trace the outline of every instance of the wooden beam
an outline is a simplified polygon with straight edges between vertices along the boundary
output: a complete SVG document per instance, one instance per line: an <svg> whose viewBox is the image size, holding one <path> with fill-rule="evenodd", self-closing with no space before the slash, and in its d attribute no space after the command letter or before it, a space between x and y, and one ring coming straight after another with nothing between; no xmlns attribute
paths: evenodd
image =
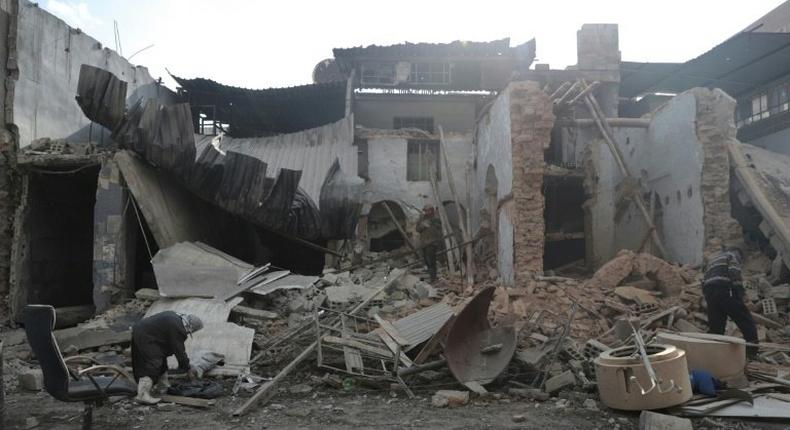
<svg viewBox="0 0 790 430"><path fill-rule="evenodd" d="M444 162L448 184L455 206L457 220L462 234L463 242L470 242L470 234L464 221L465 217L461 208L461 202L456 191L454 179L452 173L452 169L450 165L444 140L444 134L441 125L439 125L440 141L439 141L441 156ZM473 284L472 261L472 247L470 243L466 248L466 273L467 285L470 286ZM467 201L467 206L470 204ZM460 266L460 257L459 264Z"/></svg>
<svg viewBox="0 0 790 430"><path fill-rule="evenodd" d="M616 143L613 133L607 122L603 121L604 116L599 104L593 95L588 93L585 97L584 100L599 130L611 152L615 161L623 176L627 179L633 178ZM667 258L667 252L657 232L657 230L649 214L644 201L640 192L636 192L631 194L632 199L638 208L650 231L651 236L655 245L659 252L661 257Z"/></svg>
<svg viewBox="0 0 790 430"><path fill-rule="evenodd" d="M268 381L258 389L254 395L250 398L240 407L233 412L234 416L242 415L249 411L255 404L268 401L275 393L278 386L299 364L316 351L318 343L319 342L315 341L305 349L291 362L276 375L272 380ZM389 278L382 287L351 310L349 314L353 315L368 305L372 300L391 286L393 280ZM334 326L338 327L341 323L338 323ZM398 279L399 275L393 278Z"/></svg>

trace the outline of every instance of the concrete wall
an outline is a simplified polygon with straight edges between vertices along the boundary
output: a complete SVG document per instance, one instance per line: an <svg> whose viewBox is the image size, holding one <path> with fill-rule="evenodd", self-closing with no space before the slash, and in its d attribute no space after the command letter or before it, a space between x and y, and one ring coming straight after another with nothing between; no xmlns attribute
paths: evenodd
<svg viewBox="0 0 790 430"><path fill-rule="evenodd" d="M110 49L104 48L96 40L77 29L73 29L59 19L26 0L20 0L18 9L15 56L19 74L14 87L12 123L18 128L20 148L26 147L35 139L44 137L63 138L75 142L84 142L109 143L109 136L95 123L91 129L90 123L75 101L80 68L83 63L106 69L128 83L128 104L142 96L153 95L166 90L158 86L145 67L134 66Z"/></svg>
<svg viewBox="0 0 790 430"><path fill-rule="evenodd" d="M434 117L435 133L438 133L438 127L440 124L445 132L470 132L474 126L476 115L476 98L465 97L441 98L443 96L433 96L429 97L417 95L412 96L382 95L359 95L355 102L354 110L357 124L367 128L384 129L393 129L393 118L397 116L406 117Z"/></svg>
<svg viewBox="0 0 790 430"><path fill-rule="evenodd" d="M429 181L407 181L407 143L409 138L394 131L380 130L370 130L359 136L367 139L370 181L365 182L363 202L371 204L384 200L398 201L408 218L415 219L425 205L436 205ZM465 173L467 164L473 156L472 136L470 134L446 133L445 140L448 160L451 165L454 185L464 208L467 192ZM453 200L452 194L449 188L448 174L443 162L440 160L440 176L439 187L440 197L443 202Z"/></svg>
<svg viewBox="0 0 790 430"><path fill-rule="evenodd" d="M738 240L737 228L730 217L729 194L729 164L726 153L726 142L734 138L734 126L730 126L733 107L719 90L692 89L675 97L654 113L649 128L615 128L616 141L635 182L627 183L617 167L607 145L601 139L592 141L587 148L585 163L587 174L585 184L588 195L587 212L592 239L589 246L593 256L593 265L597 267L609 260L621 249L638 250L645 242L649 226L629 196L633 192L642 193L649 208L651 192L656 194L655 217L657 228L667 253L664 257L667 261L689 264L701 264L706 248L716 247L715 240L727 241Z"/></svg>
<svg viewBox="0 0 790 430"><path fill-rule="evenodd" d="M512 285L514 281L513 260L512 192L513 180L513 172L511 138L510 93L506 88L494 101L487 112L478 121L475 141L476 147L476 172L475 189L473 193L474 206L471 211L473 230L478 231L481 224L481 210L487 207L486 180L490 167L496 175L497 228L496 232L497 254L497 265L500 276L506 284Z"/></svg>

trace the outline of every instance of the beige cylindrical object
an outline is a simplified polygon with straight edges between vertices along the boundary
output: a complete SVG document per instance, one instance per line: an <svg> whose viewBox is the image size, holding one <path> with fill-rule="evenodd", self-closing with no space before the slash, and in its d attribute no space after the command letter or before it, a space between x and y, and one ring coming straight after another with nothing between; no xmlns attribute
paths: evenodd
<svg viewBox="0 0 790 430"><path fill-rule="evenodd" d="M725 381L738 380L743 377L744 370L746 366L746 360L745 341L736 337L711 334L693 333L680 333L658 332L657 341L663 344L669 344L685 351L689 370L704 370L711 373L714 377Z"/></svg>
<svg viewBox="0 0 790 430"><path fill-rule="evenodd" d="M647 390L651 385L651 379L639 355L632 346L618 348L601 353L595 361L597 383L601 400L607 407L624 410L649 410L666 408L684 403L692 397L689 375L684 351L672 345L655 344L646 346L650 363L660 383L646 394L642 394L639 384ZM631 377L636 377L637 384Z"/></svg>

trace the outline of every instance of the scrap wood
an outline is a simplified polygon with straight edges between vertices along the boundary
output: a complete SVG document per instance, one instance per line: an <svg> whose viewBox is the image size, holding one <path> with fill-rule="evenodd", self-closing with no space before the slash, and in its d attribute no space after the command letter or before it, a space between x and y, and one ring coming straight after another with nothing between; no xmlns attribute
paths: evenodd
<svg viewBox="0 0 790 430"><path fill-rule="evenodd" d="M421 256L412 242L409 236L401 225L398 221L395 215L391 209L386 201L384 201L383 205L387 212L392 222L396 227L402 237L407 245L414 253L418 259L422 258Z"/></svg>
<svg viewBox="0 0 790 430"><path fill-rule="evenodd" d="M409 346L409 341L403 338L397 329L388 321L382 318L380 315L376 314L374 318L379 324L382 330L387 334L396 342L401 346Z"/></svg>
<svg viewBox="0 0 790 430"><path fill-rule="evenodd" d="M380 338L382 342L386 345L393 355L398 357L399 360L406 368L411 367L415 364L413 362L402 350L401 345L390 336L387 332L380 328L376 328L373 332L377 334Z"/></svg>
<svg viewBox="0 0 790 430"><path fill-rule="evenodd" d="M383 358L390 358L392 355L389 350L364 343L358 340L328 335L321 336L321 341L324 343L349 347L361 351L376 355L379 355Z"/></svg>
<svg viewBox="0 0 790 430"><path fill-rule="evenodd" d="M286 377L304 360L317 350L318 341L314 341L274 377L259 388L254 395L232 413L232 415L237 416L245 414L251 407L260 402L265 402L275 394L275 390L279 384ZM354 314L367 306L371 300L383 292L391 286L392 280L388 280L378 291L364 300L350 311L349 314ZM339 322L335 327L339 327Z"/></svg>
<svg viewBox="0 0 790 430"><path fill-rule="evenodd" d="M231 309L231 313L250 318L262 320L272 320L280 318L278 313L269 311L257 309L241 305L237 305Z"/></svg>
<svg viewBox="0 0 790 430"><path fill-rule="evenodd" d="M171 403L187 406L201 408L207 408L215 405L216 401L212 399L206 399L182 396L172 395L167 394L163 394L158 397L164 402Z"/></svg>

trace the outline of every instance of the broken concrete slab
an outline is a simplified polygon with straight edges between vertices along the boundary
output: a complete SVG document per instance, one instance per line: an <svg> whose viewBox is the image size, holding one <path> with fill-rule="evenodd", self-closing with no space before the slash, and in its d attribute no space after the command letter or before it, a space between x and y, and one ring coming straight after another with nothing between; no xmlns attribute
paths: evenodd
<svg viewBox="0 0 790 430"><path fill-rule="evenodd" d="M192 297L221 297L237 288L238 282L253 269L253 266L200 242L181 242L167 248L160 249L151 261L154 271L160 295L171 298Z"/></svg>
<svg viewBox="0 0 790 430"><path fill-rule="evenodd" d="M736 185L742 187L754 207L763 218L760 228L775 250L781 255L786 266L790 267L790 192L786 185L790 179L790 157L785 155L746 144L734 142L728 145L730 163L735 172L738 181Z"/></svg>
<svg viewBox="0 0 790 430"><path fill-rule="evenodd" d="M642 411L639 420L639 430L691 430L693 429L691 421L689 419L667 415L649 411Z"/></svg>
<svg viewBox="0 0 790 430"><path fill-rule="evenodd" d="M43 388L43 373L41 369L30 369L18 374L18 383L20 387L26 390L31 391L41 391Z"/></svg>
<svg viewBox="0 0 790 430"><path fill-rule="evenodd" d="M573 387L576 383L576 379L573 373L569 370L550 378L546 380L545 385L545 391L549 394L553 394L565 388Z"/></svg>

